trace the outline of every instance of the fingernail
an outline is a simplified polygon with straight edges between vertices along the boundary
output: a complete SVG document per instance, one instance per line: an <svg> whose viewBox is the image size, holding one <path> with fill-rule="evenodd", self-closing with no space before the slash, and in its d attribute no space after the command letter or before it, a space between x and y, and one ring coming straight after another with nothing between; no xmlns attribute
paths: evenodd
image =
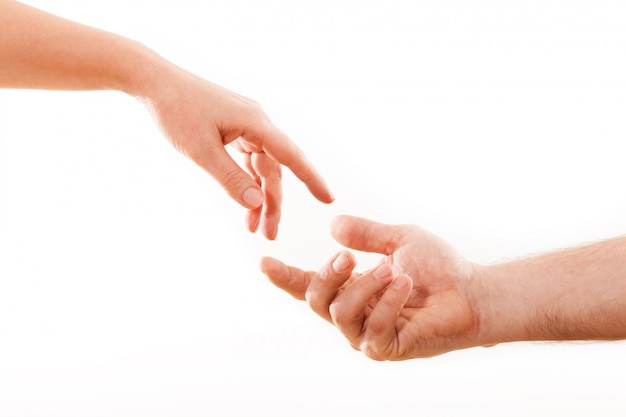
<svg viewBox="0 0 626 417"><path fill-rule="evenodd" d="M252 208L256 208L260 206L263 202L263 194L257 189L253 187L249 187L243 194L243 199L246 204Z"/></svg>
<svg viewBox="0 0 626 417"><path fill-rule="evenodd" d="M377 279L383 281L381 280L386 280L390 278L392 276L392 272L390 266L386 264L384 264L380 266L373 272L373 276Z"/></svg>
<svg viewBox="0 0 626 417"><path fill-rule="evenodd" d="M347 256L343 253L341 253L334 261L332 264L332 269L337 273L345 271L349 266L349 260Z"/></svg>
<svg viewBox="0 0 626 417"><path fill-rule="evenodd" d="M402 289L408 286L409 283L405 276L401 276L397 278L394 283L393 286L395 289Z"/></svg>

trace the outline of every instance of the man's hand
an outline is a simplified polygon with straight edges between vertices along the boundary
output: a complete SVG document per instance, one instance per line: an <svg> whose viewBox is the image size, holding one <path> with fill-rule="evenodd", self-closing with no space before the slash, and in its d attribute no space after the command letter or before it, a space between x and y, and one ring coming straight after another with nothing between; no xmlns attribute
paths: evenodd
<svg viewBox="0 0 626 417"><path fill-rule="evenodd" d="M332 233L337 241L350 248L385 255L378 266L362 274L354 274L355 258L348 252L341 252L332 259L317 273L304 271L271 258L263 258L261 268L274 284L300 299L305 299L316 313L335 324L355 349L361 350L369 357L376 360L399 360L437 355L448 351L477 345L480 319L471 295L473 266L441 239L418 227L405 225L391 226L356 217L340 216L333 222Z"/></svg>

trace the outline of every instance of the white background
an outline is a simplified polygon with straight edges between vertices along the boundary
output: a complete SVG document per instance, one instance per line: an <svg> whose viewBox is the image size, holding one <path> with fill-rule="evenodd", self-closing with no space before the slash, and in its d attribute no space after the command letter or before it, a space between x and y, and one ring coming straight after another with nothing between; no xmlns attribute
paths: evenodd
<svg viewBox="0 0 626 417"><path fill-rule="evenodd" d="M284 216L276 243L244 231L244 213L207 174L176 152L161 136L144 109L131 98L115 92L0 91L0 417L41 416L430 416L625 415L626 347L623 343L522 343L459 351L434 358L396 363L374 363L351 349L336 330L272 285L258 270L258 258L268 254L308 269L316 269L340 247L329 235L329 222L336 213L355 214L385 222L418 224L449 240L472 261L490 263L625 234L624 141L626 134L626 6L619 1L130 1L29 0L33 6L139 40L181 66L260 102L275 123L299 144L329 181L338 201L328 207L316 202L290 172L285 175ZM359 254L359 269L367 269L379 258Z"/></svg>

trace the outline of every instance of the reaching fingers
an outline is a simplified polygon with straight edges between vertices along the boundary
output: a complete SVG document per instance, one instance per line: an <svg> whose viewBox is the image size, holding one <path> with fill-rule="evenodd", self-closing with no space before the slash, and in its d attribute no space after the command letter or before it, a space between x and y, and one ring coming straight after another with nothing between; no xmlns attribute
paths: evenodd
<svg viewBox="0 0 626 417"><path fill-rule="evenodd" d="M330 203L335 200L325 181L297 145L293 142L282 132L274 126L271 122L267 121L265 125L265 129L262 140L264 151L275 161L289 168L307 187L312 194L320 201L326 203Z"/></svg>
<svg viewBox="0 0 626 417"><path fill-rule="evenodd" d="M257 231L260 221L263 205L259 206L259 207L248 210L246 218L247 229L254 234ZM252 166L252 154L248 153L244 153L245 158L244 163L247 170L257 184L261 186L261 178L257 175ZM241 152L246 152L234 142L233 145L236 148Z"/></svg>
<svg viewBox="0 0 626 417"><path fill-rule="evenodd" d="M278 260L270 257L265 257L261 259L260 266L261 270L270 280L273 284L285 291L297 299L301 300L305 300L305 293L315 273L311 271L304 271L298 268L286 265Z"/></svg>
<svg viewBox="0 0 626 417"><path fill-rule="evenodd" d="M262 210L260 214L260 221L263 233L268 239L272 240L276 238L279 223L281 216L282 190L282 174L280 165L269 157L264 153L253 153L251 156L251 165L254 172L259 177L264 197L264 202Z"/></svg>
<svg viewBox="0 0 626 417"><path fill-rule="evenodd" d="M412 280L407 275L399 275L393 282L384 292L379 300L376 304L368 318L364 334L359 348L370 358L376 360L384 360L393 357L394 351L398 351L397 324L398 318L409 296L412 286Z"/></svg>
<svg viewBox="0 0 626 417"><path fill-rule="evenodd" d="M282 172L280 164L273 160L262 152L256 152L250 153L245 151L237 142L233 142L232 146L244 153L244 164L248 172L255 182L260 186L264 196L263 204L261 206L248 210L246 221L247 229L251 232L256 232L261 224L262 234L272 241L276 238L278 227L281 217L282 191Z"/></svg>
<svg viewBox="0 0 626 417"><path fill-rule="evenodd" d="M370 301L393 281L393 277L392 268L386 264L381 264L372 271L362 275L337 296L333 301L329 308L332 320L337 327L348 339L351 343L353 347L358 348L363 334L366 316L366 311L369 307Z"/></svg>
<svg viewBox="0 0 626 417"><path fill-rule="evenodd" d="M348 252L340 252L327 263L314 277L311 281L306 292L305 297L311 309L326 320L332 321L329 311L329 306L338 293L340 289L344 284L352 276L352 272L355 266L355 260L353 255Z"/></svg>
<svg viewBox="0 0 626 417"><path fill-rule="evenodd" d="M376 222L363 218L343 215L334 218L331 227L331 232L334 238L340 243L347 247L358 250L378 253L389 255L395 251L399 246L401 240L406 233L406 226L396 225L388 225Z"/></svg>

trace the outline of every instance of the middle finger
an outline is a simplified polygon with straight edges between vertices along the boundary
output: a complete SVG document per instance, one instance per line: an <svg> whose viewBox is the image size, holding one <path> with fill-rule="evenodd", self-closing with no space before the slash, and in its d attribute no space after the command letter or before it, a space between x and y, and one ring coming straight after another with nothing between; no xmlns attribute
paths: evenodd
<svg viewBox="0 0 626 417"><path fill-rule="evenodd" d="M355 263L354 256L349 252L343 251L338 254L329 261L314 277L311 281L306 293L305 297L311 309L319 315L329 321L332 321L329 311L329 306L338 293L341 287L351 278Z"/></svg>

